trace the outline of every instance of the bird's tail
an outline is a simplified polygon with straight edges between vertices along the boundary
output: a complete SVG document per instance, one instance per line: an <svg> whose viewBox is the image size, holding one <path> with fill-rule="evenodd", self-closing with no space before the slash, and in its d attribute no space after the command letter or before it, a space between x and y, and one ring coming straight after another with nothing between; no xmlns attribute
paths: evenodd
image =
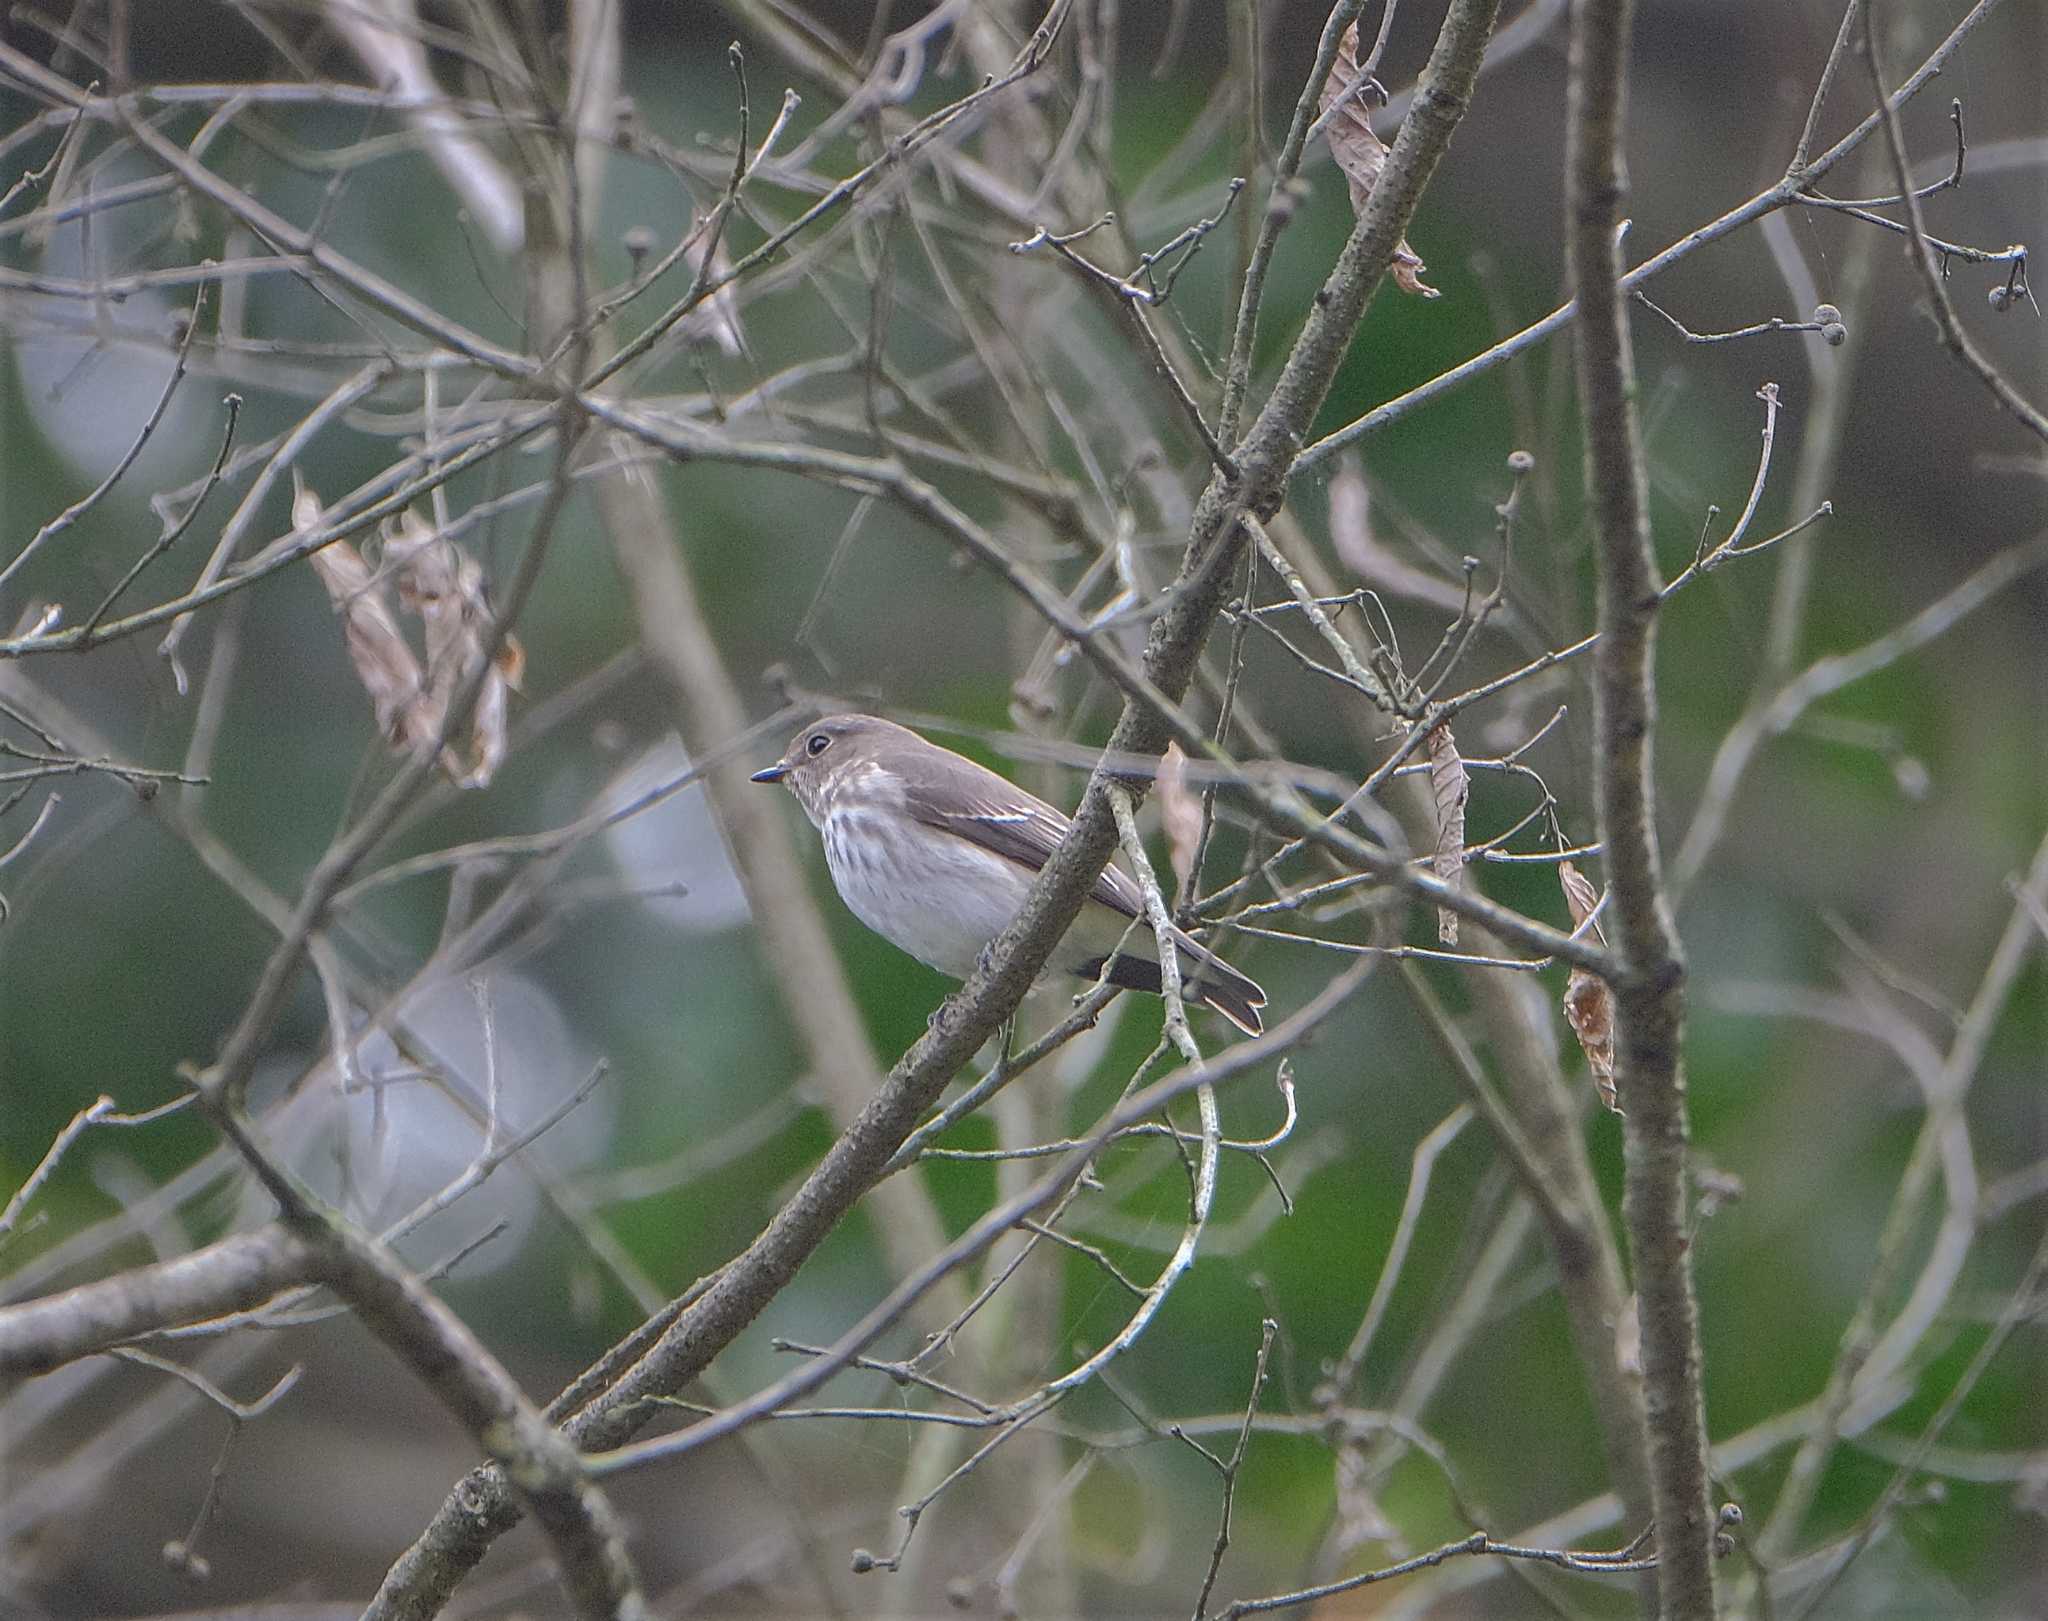
<svg viewBox="0 0 2048 1621"><path fill-rule="evenodd" d="M1266 1005L1266 994L1256 982L1224 962L1204 946L1176 928L1173 935L1180 950L1184 998L1215 1010L1246 1034L1256 1036L1264 1030L1260 1009ZM1125 988L1160 994L1164 986L1158 962L1126 953L1118 955L1108 966L1107 981ZM1082 966L1082 976L1092 978L1102 973L1101 961Z"/></svg>
<svg viewBox="0 0 2048 1621"><path fill-rule="evenodd" d="M1188 974L1184 965L1184 989L1229 1020L1247 1035L1257 1036L1264 1030L1261 1010L1267 1002L1266 994L1258 983L1225 963L1212 952L1186 936L1177 934L1177 944L1197 959L1193 974Z"/></svg>

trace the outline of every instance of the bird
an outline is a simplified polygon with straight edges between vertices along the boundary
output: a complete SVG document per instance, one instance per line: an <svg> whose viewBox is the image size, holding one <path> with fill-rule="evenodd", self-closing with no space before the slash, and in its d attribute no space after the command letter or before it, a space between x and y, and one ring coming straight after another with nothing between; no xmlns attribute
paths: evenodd
<svg viewBox="0 0 2048 1621"><path fill-rule="evenodd" d="M751 774L753 781L788 787L822 837L827 864L840 898L863 924L912 956L954 979L968 979L982 953L1019 912L1034 880L1071 825L1070 817L995 772L898 724L871 715L839 713L800 729L777 764ZM1162 994L1157 945L1136 880L1114 863L1104 869L1048 965L1082 979ZM1249 1036L1261 1033L1264 989L1176 926L1172 931L1186 1002L1210 1007Z"/></svg>

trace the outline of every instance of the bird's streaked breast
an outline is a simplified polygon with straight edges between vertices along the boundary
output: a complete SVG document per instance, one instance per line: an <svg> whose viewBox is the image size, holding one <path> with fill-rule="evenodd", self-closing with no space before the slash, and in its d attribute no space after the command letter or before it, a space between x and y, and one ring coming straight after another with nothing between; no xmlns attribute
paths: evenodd
<svg viewBox="0 0 2048 1621"><path fill-rule="evenodd" d="M955 978L966 978L982 948L1009 923L1028 892L1030 875L1011 861L883 806L837 804L829 810L821 826L828 866L843 901L866 926L925 963Z"/></svg>

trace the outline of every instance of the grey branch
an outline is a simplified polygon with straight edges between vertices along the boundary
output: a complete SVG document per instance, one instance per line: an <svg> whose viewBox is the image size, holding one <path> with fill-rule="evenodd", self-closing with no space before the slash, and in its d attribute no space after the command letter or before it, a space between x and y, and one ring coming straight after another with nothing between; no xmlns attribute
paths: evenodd
<svg viewBox="0 0 2048 1621"><path fill-rule="evenodd" d="M1566 239L1581 324L1575 359L1586 437L1585 472L1599 575L1599 643L1595 652L1596 796L1609 879L1609 927L1616 957L1617 1082L1626 1117L1627 1164L1624 1206L1639 1307L1660 1613L1669 1621L1710 1621L1715 1611L1713 1536L1698 1331L1685 1208L1688 1130L1682 1059L1684 960L1666 897L1654 823L1654 629L1661 598L1652 548L1619 238L1624 185L1620 159L1632 0L1576 0L1567 88Z"/></svg>
<svg viewBox="0 0 2048 1621"><path fill-rule="evenodd" d="M250 1233L238 1234L168 1262L140 1267L54 1295L0 1308L0 1379L44 1373L82 1357L101 1353L152 1330L185 1325L256 1306L282 1291L309 1281L313 1271L312 1250L302 1239L273 1224Z"/></svg>

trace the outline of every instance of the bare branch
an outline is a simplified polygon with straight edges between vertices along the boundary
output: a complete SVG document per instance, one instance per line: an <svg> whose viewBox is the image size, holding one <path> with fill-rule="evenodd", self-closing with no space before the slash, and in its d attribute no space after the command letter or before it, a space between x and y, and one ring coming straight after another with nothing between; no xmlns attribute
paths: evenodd
<svg viewBox="0 0 2048 1621"><path fill-rule="evenodd" d="M1863 18L1862 43L1893 170L1906 213L1909 256L1929 300L1944 344L1964 367L1976 375L2002 407L2038 438L2048 442L2048 415L2026 398L1978 348L1961 326L1933 256L1938 252L1944 258L1965 252L1952 244L1932 244L1926 232L1920 193L1913 189L1896 107L1887 88L1875 32L1874 7L1866 1ZM2013 260L2013 280L2006 283L2004 305L1994 299L1995 307L2004 308L2025 285L2025 248L2014 248L2003 255L1968 253L1964 256L1984 261L2005 258Z"/></svg>
<svg viewBox="0 0 2048 1621"><path fill-rule="evenodd" d="M1711 1621L1716 1609L1698 1323L1685 1204L1689 1130L1682 1063L1684 959L1666 899L1654 822L1655 793L1650 748L1655 726L1653 655L1655 619L1661 596L1651 544L1619 244L1624 87L1632 5L1626 0L1575 0L1568 90L1566 242L1582 322L1575 353L1586 432L1585 475L1599 567L1595 787L1610 894L1609 927L1615 950L1616 1073L1628 1148L1624 1209L1639 1305L1660 1610L1666 1621Z"/></svg>
<svg viewBox="0 0 2048 1621"><path fill-rule="evenodd" d="M255 1306L288 1288L308 1282L313 1274L313 1248L297 1236L276 1225L234 1236L172 1261L135 1269L49 1297L0 1308L0 1377L43 1373L85 1356L100 1353L153 1330L198 1321Z"/></svg>

